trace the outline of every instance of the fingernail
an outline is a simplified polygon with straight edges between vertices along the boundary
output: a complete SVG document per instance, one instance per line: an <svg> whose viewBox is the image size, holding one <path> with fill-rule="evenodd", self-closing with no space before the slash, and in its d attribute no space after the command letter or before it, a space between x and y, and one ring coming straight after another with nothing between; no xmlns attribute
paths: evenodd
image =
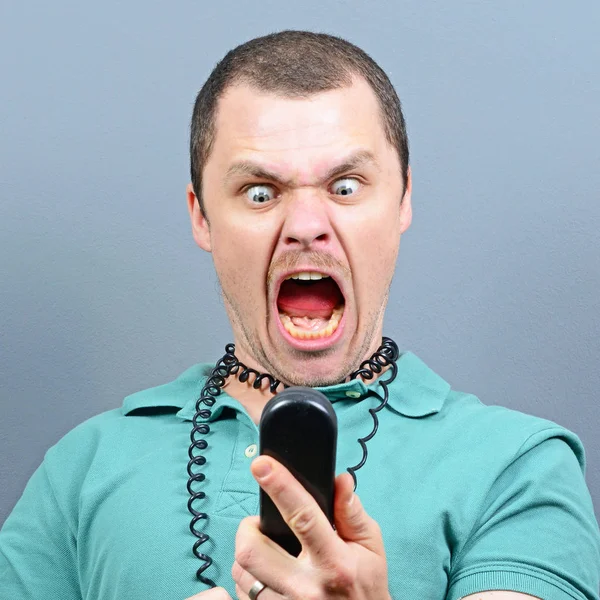
<svg viewBox="0 0 600 600"><path fill-rule="evenodd" d="M355 493L352 493L347 503L347 506L351 507L353 503L356 495Z"/></svg>
<svg viewBox="0 0 600 600"><path fill-rule="evenodd" d="M255 462L254 470L255 476L262 479L267 476L272 470L270 462L266 460L259 460L256 464Z"/></svg>

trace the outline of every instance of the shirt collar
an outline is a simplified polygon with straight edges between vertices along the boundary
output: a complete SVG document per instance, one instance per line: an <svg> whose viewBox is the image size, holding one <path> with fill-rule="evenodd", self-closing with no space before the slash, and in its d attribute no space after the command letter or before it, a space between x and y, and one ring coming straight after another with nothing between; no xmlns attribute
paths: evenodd
<svg viewBox="0 0 600 600"><path fill-rule="evenodd" d="M389 393L388 407L395 412L407 417L418 418L435 414L440 411L450 390L450 385L428 367L412 352L404 352L397 361L398 375L388 387ZM191 421L196 411L196 403L203 386L213 367L211 364L197 364L188 369L172 382L131 394L124 399L122 410L124 415L130 415L136 410L150 408L168 408L179 409L176 416ZM381 381L366 382L355 380L330 386L315 388L325 394L332 403L342 400L361 400L371 391L383 397L384 390ZM219 418L225 408L230 408L239 412L244 410L240 402L223 392L217 397L210 417L198 421L213 421ZM379 378L383 381L388 379L387 371Z"/></svg>

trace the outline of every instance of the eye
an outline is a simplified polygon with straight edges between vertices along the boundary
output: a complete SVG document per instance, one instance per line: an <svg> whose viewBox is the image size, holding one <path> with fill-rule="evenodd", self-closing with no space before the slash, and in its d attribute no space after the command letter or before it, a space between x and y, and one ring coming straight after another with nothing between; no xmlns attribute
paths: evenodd
<svg viewBox="0 0 600 600"><path fill-rule="evenodd" d="M338 180L334 182L331 189L332 189L333 194L339 195L346 196L350 195L358 191L359 183L358 179L352 178L344 178Z"/></svg>
<svg viewBox="0 0 600 600"><path fill-rule="evenodd" d="M271 186L267 185L253 185L246 190L246 194L249 200L254 203L260 204L268 202L274 198L275 194L274 190Z"/></svg>

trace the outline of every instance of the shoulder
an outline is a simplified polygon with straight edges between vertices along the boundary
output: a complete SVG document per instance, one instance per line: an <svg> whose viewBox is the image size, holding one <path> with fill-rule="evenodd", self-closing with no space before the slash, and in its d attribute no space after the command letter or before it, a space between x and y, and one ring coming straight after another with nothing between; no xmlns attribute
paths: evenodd
<svg viewBox="0 0 600 600"><path fill-rule="evenodd" d="M127 453L127 448L148 437L159 424L158 419L136 419L124 415L122 409L118 408L101 413L88 419L75 427L63 436L56 444L49 448L44 457L43 463L51 483L55 489L64 489L68 482L80 488L85 479L90 477L93 468L118 462L120 456Z"/></svg>
<svg viewBox="0 0 600 600"><path fill-rule="evenodd" d="M490 589L504 589L511 577L518 576L524 591L540 590L539 596L544 598L554 590L558 580L569 592L569 597L582 597L581 592L593 582L597 590L598 574L596 567L600 558L600 538L591 498L585 482L585 457L582 443L574 433L554 422L517 411L497 406L486 406L473 396L453 392L448 403L448 414L456 425L461 449L462 464L456 463L454 489L460 508L454 513L457 533L452 562L449 598L465 597L482 586L484 580ZM580 556L590 557L588 565L576 560ZM461 522L459 514L467 516Z"/></svg>
<svg viewBox="0 0 600 600"><path fill-rule="evenodd" d="M548 438L561 438L574 453L583 467L584 463L583 448L579 439L574 433L552 421L499 406L488 405L473 394L457 390L412 352L404 352L397 363L397 374L390 386L390 408L400 415L410 418L410 425L403 423L420 438L419 448L430 447L433 452L440 451L444 456L479 453L492 455L501 461L509 459ZM396 421L396 425L402 426L403 421Z"/></svg>
<svg viewBox="0 0 600 600"><path fill-rule="evenodd" d="M502 457L504 461L511 462L543 443L552 439L561 441L565 451L571 452L575 457L581 469L585 470L585 452L581 441L575 433L555 422L519 411L495 405L487 405L474 395L451 389L440 414L445 423L444 429L451 430L458 444L471 449L487 449L488 453ZM552 444L558 448L561 444Z"/></svg>
<svg viewBox="0 0 600 600"><path fill-rule="evenodd" d="M46 452L43 463L51 483L57 490L72 486L80 489L86 482L104 472L113 471L137 456L154 451L168 440L167 431L183 427L185 419L177 414L190 402L194 402L206 370L205 365L194 365L172 381L165 384L145 389L125 397L121 407L103 412L88 419L71 430Z"/></svg>
<svg viewBox="0 0 600 600"><path fill-rule="evenodd" d="M45 461L52 461L70 456L72 460L80 459L94 453L105 438L117 436L120 429L124 426L126 418L123 413L121 408L116 408L96 415L84 421L69 431L54 445L46 452Z"/></svg>

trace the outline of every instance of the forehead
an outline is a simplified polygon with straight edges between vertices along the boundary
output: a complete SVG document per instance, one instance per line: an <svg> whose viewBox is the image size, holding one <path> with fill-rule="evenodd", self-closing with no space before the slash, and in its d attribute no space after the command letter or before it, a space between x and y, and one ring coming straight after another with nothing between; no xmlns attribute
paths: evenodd
<svg viewBox="0 0 600 600"><path fill-rule="evenodd" d="M228 89L220 100L217 112L214 145L208 163L225 168L234 161L246 159L257 159L268 165L292 169L296 175L313 175L330 166L331 162L355 149L367 150L382 161L393 150L386 138L377 97L363 78L355 78L351 86L319 93L303 98L288 98L272 93L265 93L247 85L237 85Z"/></svg>

